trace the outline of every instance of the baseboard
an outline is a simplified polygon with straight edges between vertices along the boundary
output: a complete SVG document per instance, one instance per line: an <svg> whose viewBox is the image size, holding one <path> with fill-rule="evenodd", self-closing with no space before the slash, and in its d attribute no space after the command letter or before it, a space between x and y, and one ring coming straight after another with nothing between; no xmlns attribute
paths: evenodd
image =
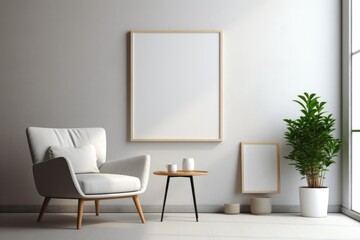
<svg viewBox="0 0 360 240"><path fill-rule="evenodd" d="M0 213L38 213L41 207L40 205L36 206L30 205L23 206L15 205L0 205ZM100 212L109 213L127 213L136 212L135 206L131 205L100 205ZM52 205L50 204L46 210L46 212L51 213L77 213L77 202L74 202L74 205ZM300 207L296 205L272 205L272 213L300 213ZM183 213L190 213L194 212L194 205L167 205L165 210L166 212ZM198 211L202 213L223 213L223 205L198 205ZM145 213L160 213L163 207L159 205L143 205L142 208ZM344 212L340 205L329 205L328 210L329 213L337 213ZM84 210L85 213L90 213L94 212L94 205L85 205ZM250 205L241 205L241 213L250 213Z"/></svg>

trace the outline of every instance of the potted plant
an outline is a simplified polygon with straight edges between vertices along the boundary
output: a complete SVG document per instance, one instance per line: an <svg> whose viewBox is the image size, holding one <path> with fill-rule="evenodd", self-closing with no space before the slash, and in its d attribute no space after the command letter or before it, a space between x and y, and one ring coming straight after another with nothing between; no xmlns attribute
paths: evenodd
<svg viewBox="0 0 360 240"><path fill-rule="evenodd" d="M319 101L319 97L315 93L299 95L299 100L293 100L301 106L301 111L302 115L296 119L284 119L287 125L287 130L285 134L286 143L292 147L291 151L285 158L291 161L290 165L294 165L295 167L307 182L307 187L300 187L300 206L302 216L313 217L323 217L327 216L327 212L329 195L329 188L324 186L325 175L331 164L336 163L333 159L340 150L341 146L341 141L333 136L335 121L331 114L327 114L324 110L325 102Z"/></svg>

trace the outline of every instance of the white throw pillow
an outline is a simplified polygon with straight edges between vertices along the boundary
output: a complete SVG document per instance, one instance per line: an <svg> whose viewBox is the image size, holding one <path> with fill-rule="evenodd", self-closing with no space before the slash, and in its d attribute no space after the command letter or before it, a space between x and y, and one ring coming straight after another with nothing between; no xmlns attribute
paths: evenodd
<svg viewBox="0 0 360 240"><path fill-rule="evenodd" d="M79 148L66 147L60 146L50 146L48 150L50 158L65 157L71 162L73 168L75 173L90 173L99 172L97 165L96 148L92 145L87 145Z"/></svg>

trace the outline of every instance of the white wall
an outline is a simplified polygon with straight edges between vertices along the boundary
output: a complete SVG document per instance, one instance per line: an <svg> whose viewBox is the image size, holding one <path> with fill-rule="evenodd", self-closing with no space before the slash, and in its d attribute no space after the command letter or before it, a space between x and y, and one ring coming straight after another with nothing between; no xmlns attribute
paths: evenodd
<svg viewBox="0 0 360 240"><path fill-rule="evenodd" d="M276 140L281 142L282 157L289 151L283 140L285 125L281 119L298 116L298 107L291 100L305 91L316 92L328 103L327 108L340 120L340 1L334 0L242 0L164 0L143 1L139 0L87 0L18 0L10 1L0 0L0 154L0 206L14 205L18 206L39 205L42 201L35 188L32 176L31 163L24 130L28 126L60 127L86 127L103 126L108 132L108 159L118 159L134 155L148 153L152 155L152 170L162 169L167 162L180 163L183 156L196 158L196 168L208 170L210 175L195 179L198 205L220 205L226 202L238 201L248 205L250 196L240 194L239 147L240 141L261 140ZM137 143L128 141L128 31L137 29L219 29L224 31L224 93L224 141L220 143ZM295 170L282 158L281 163L281 194L273 195L273 205L297 205L298 186L306 183ZM192 205L190 187L186 179L177 179L171 183L168 200L169 205ZM151 175L148 190L141 198L142 205L162 205L165 178ZM341 205L340 163L333 166L325 181L331 187L330 205ZM116 200L103 204L127 204L131 202ZM65 200L56 204L69 204Z"/></svg>

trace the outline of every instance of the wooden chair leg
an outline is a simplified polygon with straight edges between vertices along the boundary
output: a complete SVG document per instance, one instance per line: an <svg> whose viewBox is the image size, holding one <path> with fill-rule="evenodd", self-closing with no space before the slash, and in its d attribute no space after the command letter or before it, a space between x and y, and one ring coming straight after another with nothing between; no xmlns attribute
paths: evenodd
<svg viewBox="0 0 360 240"><path fill-rule="evenodd" d="M82 220L83 211L84 205L85 200L83 199L78 199L78 206L77 221L77 229L80 229L81 228Z"/></svg>
<svg viewBox="0 0 360 240"><path fill-rule="evenodd" d="M136 207L139 215L141 219L142 223L145 223L145 220L141 205L139 199L137 195L135 196L133 196L133 200Z"/></svg>
<svg viewBox="0 0 360 240"><path fill-rule="evenodd" d="M99 201L101 200L95 200L95 206L96 216L99 216Z"/></svg>
<svg viewBox="0 0 360 240"><path fill-rule="evenodd" d="M43 203L43 204L40 211L37 221L38 222L40 222L48 205L50 201L51 198L49 197L45 197Z"/></svg>

